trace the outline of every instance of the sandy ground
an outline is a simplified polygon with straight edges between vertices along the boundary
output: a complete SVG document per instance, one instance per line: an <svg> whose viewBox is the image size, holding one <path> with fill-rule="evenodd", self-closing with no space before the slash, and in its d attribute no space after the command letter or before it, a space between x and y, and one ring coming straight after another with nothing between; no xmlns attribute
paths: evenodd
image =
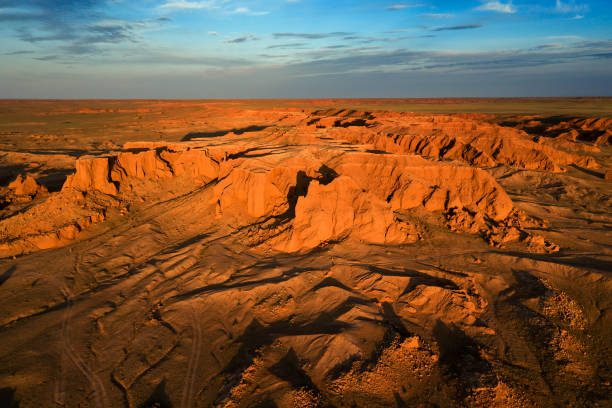
<svg viewBox="0 0 612 408"><path fill-rule="evenodd" d="M560 107L545 101L540 115L534 100L524 101L528 109L500 112L496 101L478 101L481 113L449 113L454 102L457 112L474 111L473 101L426 101L411 113L409 101L4 101L0 103L0 406L33 407L604 407L612 405L612 121L600 112L609 100L555 101ZM567 105L576 108L576 115L567 114Z"/></svg>

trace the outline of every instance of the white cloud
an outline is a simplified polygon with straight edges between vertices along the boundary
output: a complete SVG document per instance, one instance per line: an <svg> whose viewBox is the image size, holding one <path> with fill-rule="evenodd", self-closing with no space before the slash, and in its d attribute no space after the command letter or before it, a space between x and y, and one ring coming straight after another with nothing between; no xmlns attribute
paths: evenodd
<svg viewBox="0 0 612 408"><path fill-rule="evenodd" d="M556 5L555 10L562 13L568 13L579 12L588 10L588 5L582 4L576 4L574 0L570 0L569 2L565 2L561 0L556 0ZM576 17L582 17L581 15Z"/></svg>
<svg viewBox="0 0 612 408"><path fill-rule="evenodd" d="M218 36L218 32L216 31L208 31L208 35L214 36Z"/></svg>
<svg viewBox="0 0 612 408"><path fill-rule="evenodd" d="M247 7L239 7L235 9L234 9L232 13L235 14L245 14L255 16L260 16L269 14L269 12L267 11L253 11L251 10Z"/></svg>
<svg viewBox="0 0 612 408"><path fill-rule="evenodd" d="M160 8L167 9L211 9L216 7L215 1L198 1L176 0L172 0L160 6Z"/></svg>
<svg viewBox="0 0 612 408"><path fill-rule="evenodd" d="M254 11L247 7L243 7L229 8L231 1L229 0L201 0L197 1L193 0L170 0L158 7L161 9L172 10L197 10L201 9L208 10L220 10L226 13L235 14L242 14L254 16L259 16L269 14L269 11Z"/></svg>
<svg viewBox="0 0 612 408"><path fill-rule="evenodd" d="M517 11L515 6L513 5L511 0L505 4L497 0L492 1L488 1L480 6L476 8L476 10L483 11L492 11L496 12L513 14Z"/></svg>
<svg viewBox="0 0 612 408"><path fill-rule="evenodd" d="M397 10L401 10L409 8L422 7L425 5L423 4L420 3L416 4L399 4L393 5L386 7L386 10L397 11Z"/></svg>

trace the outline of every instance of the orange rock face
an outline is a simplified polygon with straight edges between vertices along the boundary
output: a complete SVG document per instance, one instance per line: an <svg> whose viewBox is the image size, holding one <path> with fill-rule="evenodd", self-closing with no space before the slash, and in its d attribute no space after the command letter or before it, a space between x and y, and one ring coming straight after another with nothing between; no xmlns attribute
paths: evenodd
<svg viewBox="0 0 612 408"><path fill-rule="evenodd" d="M307 122L308 126L319 128L333 127L330 133L357 143L370 144L376 149L390 152L405 153L414 153L424 156L456 160L480 167L491 167L501 163L519 168L557 172L561 171L563 165L577 164L586 167L597 166L592 159L570 154L535 142L524 132L516 129L493 124L477 119L469 119L446 115L386 115L374 116L366 113L363 118L356 120L345 120L346 113L341 112L339 116L331 116L316 117ZM338 115L337 111L324 113Z"/></svg>
<svg viewBox="0 0 612 408"><path fill-rule="evenodd" d="M220 164L212 158L204 142L200 146L180 147L175 151L167 147L158 147L136 153L122 152L107 157L78 159L75 174L68 177L61 192L79 191L87 196L103 195L117 207L155 193L158 200L180 191L187 193L214 181L212 203L216 205L215 218L239 228L268 219L278 219L286 230L272 240L274 248L290 252L309 250L329 242L341 241L349 237L376 244L400 244L417 241L418 235L414 227L398 220L394 212L420 207L431 212L447 212L454 208L468 208L494 222L504 220L514 208L511 200L493 178L482 170L460 165L435 163L416 156L359 152L338 148L334 151L295 147L286 152L257 155L223 153Z"/></svg>
<svg viewBox="0 0 612 408"><path fill-rule="evenodd" d="M266 127L253 127L253 136L244 137L241 132L228 132L223 139L191 137L185 142L130 142L120 151L99 157L81 157L76 162L74 174L69 176L55 200L64 201L70 210L55 223L49 219L50 231L40 230L35 236L61 236L56 245L61 245L67 236L76 237L83 226L102 219L109 209L126 209L138 202L163 200L185 194L210 184L213 192L208 204L214 205L215 220L239 228L271 219L277 220L277 233L272 242L274 248L289 252L307 250L351 237L365 242L396 244L414 242L420 237L414 226L399 220L396 213L421 208L429 212L449 213L466 212L482 221L462 229L488 236L490 229L510 216L515 207L501 186L487 173L479 168L503 165L524 169L558 172L570 164L596 168L596 162L588 157L573 155L532 141L526 133L486 122L487 117L385 113L376 114L342 110L291 113L280 120L292 127L287 131L265 131ZM7 229L5 240L10 243L8 254L55 246L45 237L45 245L29 244L39 238L22 238L23 231ZM9 187L18 195L33 196L44 191L32 178L16 179ZM56 234L55 229L62 228L67 221L78 229L75 233ZM518 235L513 231L503 234L498 243L518 240ZM259 120L270 120L276 113L256 113ZM270 232L252 233L265 241ZM603 122L588 123L581 126L606 126ZM74 193L79 197L71 202Z"/></svg>
<svg viewBox="0 0 612 408"><path fill-rule="evenodd" d="M595 145L610 145L612 142L612 119L608 118L577 118L568 120L546 120L530 119L518 125L530 133L536 133L548 137L560 140L581 141L593 143Z"/></svg>
<svg viewBox="0 0 612 408"><path fill-rule="evenodd" d="M30 176L25 176L20 175L13 181L8 185L8 189L16 196L25 196L34 197L38 195L47 193L47 189L39 184L35 179Z"/></svg>
<svg viewBox="0 0 612 408"><path fill-rule="evenodd" d="M610 277L612 206L609 121L479 114L447 115L355 110L363 101L351 101L351 109L338 108L335 101L311 101L315 110L287 100L284 107L256 105L270 102L210 101L74 102L73 111L104 124L99 138L91 128L68 142L61 134L26 138L27 144L54 143L47 155L29 146L0 153L0 167L6 171L0 197L0 403L23 407L143 407L164 406L189 407L460 406L471 407L608 406L610 402L612 281ZM65 106L58 112L40 112L45 120L72 112ZM144 141L122 135L136 126ZM123 125L103 120L119 113Z"/></svg>

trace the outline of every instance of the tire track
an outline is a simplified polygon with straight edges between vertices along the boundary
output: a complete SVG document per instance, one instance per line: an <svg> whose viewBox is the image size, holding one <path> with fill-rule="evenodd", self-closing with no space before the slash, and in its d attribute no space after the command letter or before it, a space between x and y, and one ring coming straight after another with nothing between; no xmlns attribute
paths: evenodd
<svg viewBox="0 0 612 408"><path fill-rule="evenodd" d="M60 357L60 366L58 372L58 378L55 382L55 384L53 396L53 400L54 404L58 407L65 407L65 400L64 377L64 357L63 352Z"/></svg>
<svg viewBox="0 0 612 408"><path fill-rule="evenodd" d="M94 400L96 408L105 408L109 407L107 394L102 381L96 373L92 371L81 357L73 346L70 341L70 336L72 325L73 294L67 286L63 284L62 291L66 299L67 306L62 320L61 341L62 347L64 352L72 362L85 377L89 383L94 393Z"/></svg>
<svg viewBox="0 0 612 408"><path fill-rule="evenodd" d="M187 375L183 391L183 395L180 407L183 408L189 408L193 407L193 400L196 376L202 347L202 338L201 327L199 319L194 308L192 306L192 328L193 332L192 347L188 365Z"/></svg>

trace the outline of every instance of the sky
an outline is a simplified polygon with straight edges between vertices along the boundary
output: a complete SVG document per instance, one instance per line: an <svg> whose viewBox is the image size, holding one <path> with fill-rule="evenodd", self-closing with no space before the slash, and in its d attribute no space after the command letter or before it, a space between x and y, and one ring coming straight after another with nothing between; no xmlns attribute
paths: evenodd
<svg viewBox="0 0 612 408"><path fill-rule="evenodd" d="M559 96L612 96L612 0L425 0L405 1L345 0L0 0L0 98L210 98L473 97Z"/></svg>

